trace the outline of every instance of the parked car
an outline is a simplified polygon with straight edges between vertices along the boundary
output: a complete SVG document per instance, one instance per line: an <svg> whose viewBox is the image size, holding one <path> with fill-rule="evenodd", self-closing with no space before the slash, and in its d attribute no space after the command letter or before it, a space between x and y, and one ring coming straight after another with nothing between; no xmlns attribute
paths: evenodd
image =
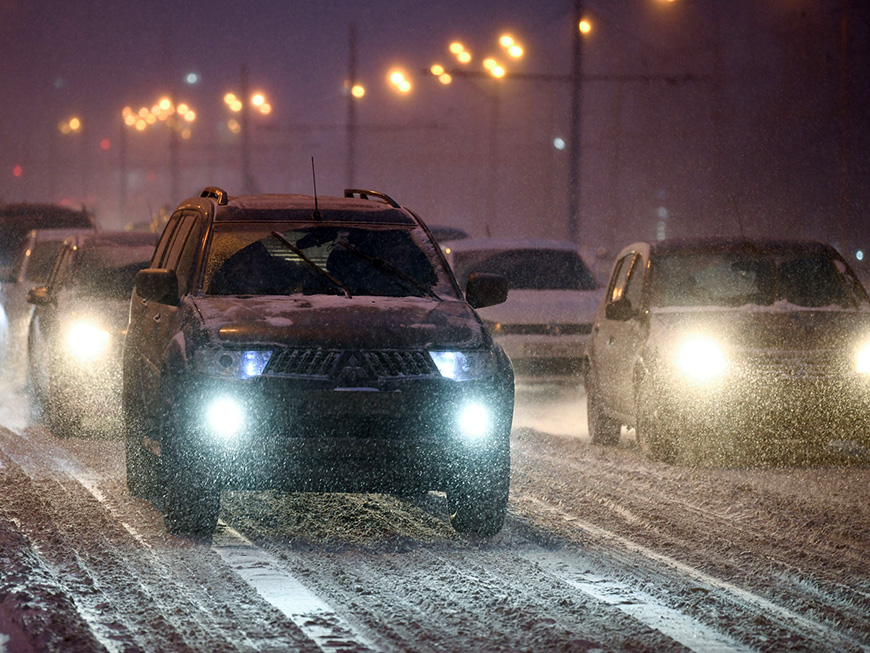
<svg viewBox="0 0 870 653"><path fill-rule="evenodd" d="M636 243L624 249L617 257L605 297L597 313L587 352L589 362L587 381L589 431L594 443L615 444L624 425L635 429L639 446L654 458L669 461L732 463L777 453L776 443L795 453L809 453L833 438L857 438L867 445L870 416L870 300L847 263L831 246L813 241L749 240L740 238Z"/></svg>
<svg viewBox="0 0 870 653"><path fill-rule="evenodd" d="M343 197L272 195L229 197L223 189L209 188L180 205L163 231L150 267L137 274L124 357L124 398L128 485L132 494L153 499L163 507L165 528L176 534L209 535L216 526L222 489L414 493L444 490L454 529L492 535L501 529L507 505L510 469L509 438L513 412L513 377L509 361L472 309L503 301L508 290L504 278L484 274L469 280L464 298L440 252L415 214L382 193L346 189Z"/></svg>
<svg viewBox="0 0 870 653"><path fill-rule="evenodd" d="M121 364L123 343L129 315L129 303L136 273L150 263L158 235L143 232L105 231L97 234L80 234L69 237L64 241L45 284L31 289L27 299L34 308L28 331L28 374L31 399L56 436L66 436L86 433L88 423L109 424L120 419Z"/></svg>
<svg viewBox="0 0 870 653"><path fill-rule="evenodd" d="M45 284L65 240L71 236L93 234L97 231L92 228L69 228L67 229L32 229L19 245L10 265L6 269L6 277L3 284L3 301L9 325L9 337L5 353L5 373L7 377L17 375L26 368L27 333L33 307L26 299L31 288Z"/></svg>
<svg viewBox="0 0 870 653"><path fill-rule="evenodd" d="M469 234L464 230L460 228L446 225L428 225L430 232L435 240L439 242L469 238Z"/></svg>
<svg viewBox="0 0 870 653"><path fill-rule="evenodd" d="M509 356L518 380L582 383L585 345L591 331L594 316L604 292L586 265L577 246L567 242L538 239L489 239L466 239L442 243L442 248L462 287L470 275L483 272L499 274L507 278L510 290L506 303L478 311L493 335Z"/></svg>
<svg viewBox="0 0 870 653"><path fill-rule="evenodd" d="M21 251L21 246L31 230L46 228L93 228L94 224L92 215L84 209L78 210L54 204L22 203L0 204L0 363L3 363L10 346L14 348L21 348L22 343L16 339L17 329L21 323L20 314L26 314L27 310L17 311L22 305L17 301L21 298L16 286L18 269L14 264L17 253ZM13 356L10 364L20 364L19 360ZM10 366L5 366L8 372Z"/></svg>

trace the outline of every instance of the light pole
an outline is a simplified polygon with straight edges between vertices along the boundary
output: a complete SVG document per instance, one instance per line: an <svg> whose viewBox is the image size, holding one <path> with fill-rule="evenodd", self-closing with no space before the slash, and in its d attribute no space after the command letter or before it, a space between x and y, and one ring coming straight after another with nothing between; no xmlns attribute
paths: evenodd
<svg viewBox="0 0 870 653"><path fill-rule="evenodd" d="M572 29L572 82L570 128L569 176L568 191L568 213L569 239L573 242L578 243L580 229L581 183L581 144L582 76L582 47L583 33L588 33L590 28L588 22L583 20L583 0L574 0L573 17L573 23L578 29Z"/></svg>
<svg viewBox="0 0 870 653"><path fill-rule="evenodd" d="M425 72L437 78L440 83L445 86L451 84L454 76L489 78L493 85L489 92L474 86L485 94L489 102L489 138L486 186L487 210L487 222L485 228L488 234L497 220L496 199L498 195L499 177L499 143L501 91L500 83L508 74L505 64L494 56L485 57L482 61L482 70L469 70L463 67L474 61L474 56L462 43L454 41L447 48L462 68L449 71L439 63L435 63ZM511 34L502 34L498 41L503 51L509 58L519 60L524 54L524 47Z"/></svg>
<svg viewBox="0 0 870 653"><path fill-rule="evenodd" d="M82 120L75 115L67 120L62 121L58 125L58 129L61 134L77 136L79 140L80 153L79 154L79 167L81 179L82 204L86 201L89 190L89 165L87 147L86 141L84 135L84 128ZM52 189L53 194L56 189Z"/></svg>
<svg viewBox="0 0 870 653"><path fill-rule="evenodd" d="M192 134L191 125L196 119L196 112L186 103L175 103L172 97L165 96L157 100L151 107L143 106L136 112L129 105L122 110L121 115L123 123L122 129L132 129L137 132L144 132L153 126L163 123L170 129L169 156L169 184L172 201L176 201L180 182L178 139L189 140ZM128 144L126 134L122 134L119 155L121 159L120 168L122 178L121 182L120 201L122 207L126 208L128 187Z"/></svg>
<svg viewBox="0 0 870 653"><path fill-rule="evenodd" d="M232 92L227 92L222 99L231 112L239 114L239 119L232 118L226 123L232 133L240 135L240 158L242 186L246 194L253 194L257 192L257 186L251 171L250 152L251 148L250 117L252 110L265 116L272 112L272 107L263 92L250 92L247 66L243 65L241 68L239 96Z"/></svg>

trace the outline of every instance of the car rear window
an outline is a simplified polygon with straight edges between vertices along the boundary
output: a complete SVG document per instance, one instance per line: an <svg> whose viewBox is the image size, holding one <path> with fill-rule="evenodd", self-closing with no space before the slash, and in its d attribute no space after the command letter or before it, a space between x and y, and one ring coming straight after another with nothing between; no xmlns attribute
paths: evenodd
<svg viewBox="0 0 870 653"><path fill-rule="evenodd" d="M470 274L475 273L489 273L502 275L507 278L511 289L550 290L593 290L597 288L597 284L591 272L577 253L569 250L547 249L517 249L497 251L487 250L454 251L453 266L458 281L464 287Z"/></svg>

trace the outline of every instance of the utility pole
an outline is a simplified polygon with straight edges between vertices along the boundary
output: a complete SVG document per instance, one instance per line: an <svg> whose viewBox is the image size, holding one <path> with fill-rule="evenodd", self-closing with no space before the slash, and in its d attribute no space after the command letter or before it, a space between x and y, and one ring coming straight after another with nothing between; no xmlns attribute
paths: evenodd
<svg viewBox="0 0 870 653"><path fill-rule="evenodd" d="M583 12L583 0L574 0L572 35L572 86L570 128L571 140L570 147L568 191L568 211L569 239L577 244L579 237L581 218L580 212L581 202L581 120L582 98L582 36L579 27Z"/></svg>
<svg viewBox="0 0 870 653"><path fill-rule="evenodd" d="M240 72L240 91L242 103L240 115L240 151L242 186L245 194L256 194L256 190L250 167L250 150L249 91L248 70L247 65L242 64Z"/></svg>
<svg viewBox="0 0 870 653"><path fill-rule="evenodd" d="M169 161L170 193L169 202L173 205L180 200L180 181L179 148L177 122L179 118L177 114L166 124L169 128ZM171 106L175 108L177 99L175 85L173 78L171 57L172 49L172 41L168 27L164 26L163 34L164 48L164 74L166 78Z"/></svg>
<svg viewBox="0 0 870 653"><path fill-rule="evenodd" d="M356 104L356 99L353 94L357 74L356 69L357 47L356 43L357 31L356 23L352 23L350 27L349 42L349 61L347 94L348 98L346 134L347 138L346 157L346 176L348 188L355 188L355 145L357 129Z"/></svg>
<svg viewBox="0 0 870 653"><path fill-rule="evenodd" d="M839 219L841 234L840 239L843 256L851 256L855 239L851 231L850 162L850 137L849 106L850 102L849 83L850 74L849 49L850 42L849 23L849 0L841 0L840 41L839 99L838 120L839 197Z"/></svg>

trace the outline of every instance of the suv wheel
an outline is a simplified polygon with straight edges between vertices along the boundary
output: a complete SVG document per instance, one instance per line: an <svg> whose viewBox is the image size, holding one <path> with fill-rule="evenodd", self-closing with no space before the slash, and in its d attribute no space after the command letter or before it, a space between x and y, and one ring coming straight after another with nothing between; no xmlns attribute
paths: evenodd
<svg viewBox="0 0 870 653"><path fill-rule="evenodd" d="M159 459L142 445L143 437L146 433L145 422L141 415L141 411L138 411L131 406L125 406L123 416L123 430L125 442L126 464L126 477L128 489L131 495L145 499L153 502L159 498L158 491L158 473Z"/></svg>
<svg viewBox="0 0 870 653"><path fill-rule="evenodd" d="M467 456L457 471L452 486L446 493L451 525L458 533L472 533L487 537L497 534L502 529L507 509L510 479L510 463L509 446L503 445L494 453Z"/></svg>
<svg viewBox="0 0 870 653"><path fill-rule="evenodd" d="M162 478L164 494L163 500L164 525L168 533L187 536L200 537L210 536L216 528L220 507L220 488L213 468L209 466L205 456L190 443L192 438L179 414L175 402L170 399L160 402L164 421L161 454L160 474Z"/></svg>

